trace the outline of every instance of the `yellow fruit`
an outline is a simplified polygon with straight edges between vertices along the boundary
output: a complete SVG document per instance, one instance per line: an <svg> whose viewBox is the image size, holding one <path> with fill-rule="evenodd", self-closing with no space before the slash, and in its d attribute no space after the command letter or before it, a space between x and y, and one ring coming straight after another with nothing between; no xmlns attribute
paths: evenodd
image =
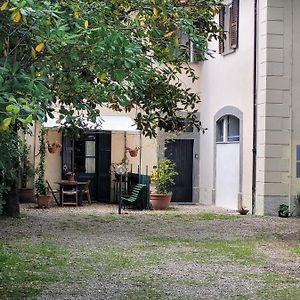
<svg viewBox="0 0 300 300"><path fill-rule="evenodd" d="M38 44L35 48L36 51L38 52L42 52L44 49L44 43L42 42Z"/></svg>
<svg viewBox="0 0 300 300"><path fill-rule="evenodd" d="M4 11L7 7L9 3L9 1L7 1L3 3L0 8L0 11Z"/></svg>

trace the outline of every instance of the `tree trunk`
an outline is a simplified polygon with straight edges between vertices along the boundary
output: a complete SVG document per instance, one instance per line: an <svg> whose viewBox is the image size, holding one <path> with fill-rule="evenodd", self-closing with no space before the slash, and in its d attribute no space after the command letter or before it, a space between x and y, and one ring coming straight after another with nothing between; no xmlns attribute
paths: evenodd
<svg viewBox="0 0 300 300"><path fill-rule="evenodd" d="M20 209L19 202L18 189L16 180L14 181L9 183L11 189L9 193L5 196L5 201L6 199L3 209L4 214L9 216L12 217L20 217Z"/></svg>

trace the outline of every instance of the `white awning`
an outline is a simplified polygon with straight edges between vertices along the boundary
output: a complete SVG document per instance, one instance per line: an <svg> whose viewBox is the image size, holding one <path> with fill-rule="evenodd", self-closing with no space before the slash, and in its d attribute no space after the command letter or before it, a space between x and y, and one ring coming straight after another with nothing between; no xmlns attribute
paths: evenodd
<svg viewBox="0 0 300 300"><path fill-rule="evenodd" d="M86 128L89 129L93 130L114 131L123 131L121 132L127 131L125 132L139 133L139 132L133 119L128 116L102 116L96 118L96 122L86 121ZM48 116L47 122L43 123L43 127L46 128L59 128L63 126L63 122L61 122L60 124L58 116L52 119Z"/></svg>

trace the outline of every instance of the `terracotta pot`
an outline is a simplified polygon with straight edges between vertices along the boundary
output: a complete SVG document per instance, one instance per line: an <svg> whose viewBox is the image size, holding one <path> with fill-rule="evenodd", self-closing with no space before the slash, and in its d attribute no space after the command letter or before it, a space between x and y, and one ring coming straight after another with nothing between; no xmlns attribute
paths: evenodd
<svg viewBox="0 0 300 300"><path fill-rule="evenodd" d="M75 181L75 177L74 176L76 175L67 175L67 180L70 181Z"/></svg>
<svg viewBox="0 0 300 300"><path fill-rule="evenodd" d="M136 157L138 153L138 150L130 150L129 153L131 157Z"/></svg>
<svg viewBox="0 0 300 300"><path fill-rule="evenodd" d="M171 201L172 194L155 194L151 193L150 196L150 201L151 205L154 210L163 210L168 209Z"/></svg>
<svg viewBox="0 0 300 300"><path fill-rule="evenodd" d="M37 197L37 203L39 208L49 208L50 201L50 197L52 196L45 195L41 195Z"/></svg>
<svg viewBox="0 0 300 300"><path fill-rule="evenodd" d="M20 188L19 191L19 199L20 203L27 203L34 202L33 195L33 188Z"/></svg>

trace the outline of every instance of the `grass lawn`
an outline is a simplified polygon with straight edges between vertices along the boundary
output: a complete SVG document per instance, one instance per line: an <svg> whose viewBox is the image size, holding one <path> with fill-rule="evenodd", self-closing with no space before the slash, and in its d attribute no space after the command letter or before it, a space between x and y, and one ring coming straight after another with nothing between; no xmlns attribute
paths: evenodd
<svg viewBox="0 0 300 300"><path fill-rule="evenodd" d="M66 209L61 213L53 214L40 210L27 210L21 220L0 219L0 231L2 238L0 242L0 299L169 299L300 299L300 240L300 219L263 218L202 212L190 214L185 212L175 211L157 214L154 212L123 215L94 213L75 215Z"/></svg>

